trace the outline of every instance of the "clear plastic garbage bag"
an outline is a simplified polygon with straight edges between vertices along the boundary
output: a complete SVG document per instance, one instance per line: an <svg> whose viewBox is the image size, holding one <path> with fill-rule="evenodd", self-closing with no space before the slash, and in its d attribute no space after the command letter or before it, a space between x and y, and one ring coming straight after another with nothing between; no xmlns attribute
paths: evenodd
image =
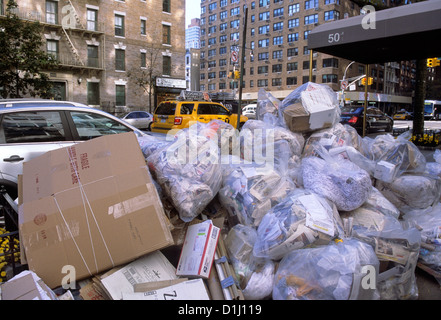
<svg viewBox="0 0 441 320"><path fill-rule="evenodd" d="M299 249L311 246L327 244L333 239L343 236L343 225L335 205L324 198L304 189L296 189L285 199L270 210L263 218L257 230L257 239L255 243L253 252L256 257L269 258L275 260L280 260L286 254L295 249Z"/></svg>
<svg viewBox="0 0 441 320"><path fill-rule="evenodd" d="M273 300L345 300L368 299L378 299L378 293L373 282L378 274L379 262L371 246L356 239L347 238L339 242L317 247L294 250L283 257L275 275L273 294Z"/></svg>

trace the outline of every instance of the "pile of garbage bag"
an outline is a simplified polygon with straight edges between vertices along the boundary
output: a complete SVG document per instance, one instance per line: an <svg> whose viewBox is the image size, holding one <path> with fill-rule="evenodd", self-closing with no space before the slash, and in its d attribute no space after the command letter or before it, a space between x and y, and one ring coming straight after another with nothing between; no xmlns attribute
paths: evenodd
<svg viewBox="0 0 441 320"><path fill-rule="evenodd" d="M434 162L428 162L406 133L396 137L386 134L373 138L359 136L354 128L340 123L340 108L335 94L328 86L309 82L298 87L281 102L261 88L258 95L256 120L248 120L239 133L231 125L219 122L201 123L180 131L168 141L139 141L153 176L184 221L192 221L215 197L226 211L230 228L223 231L229 257L246 299L415 299L419 296L414 272L418 264L424 264L437 273L441 270L441 153L435 153Z"/></svg>

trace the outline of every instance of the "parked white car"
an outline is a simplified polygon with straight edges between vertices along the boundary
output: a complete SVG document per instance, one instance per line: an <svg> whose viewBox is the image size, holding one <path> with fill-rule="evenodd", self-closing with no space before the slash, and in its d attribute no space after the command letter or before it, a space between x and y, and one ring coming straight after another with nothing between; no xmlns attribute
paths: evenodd
<svg viewBox="0 0 441 320"><path fill-rule="evenodd" d="M100 136L125 132L134 132L138 137L146 134L133 126L106 112L77 103L68 101L40 100L22 100L0 100L0 186L4 187L12 199L17 198L17 185L18 175L22 174L23 163L48 151L58 148L64 147Z"/></svg>
<svg viewBox="0 0 441 320"><path fill-rule="evenodd" d="M247 118L255 119L256 115L256 112L257 104L248 104L250 105L246 105L242 110L242 115L249 117Z"/></svg>

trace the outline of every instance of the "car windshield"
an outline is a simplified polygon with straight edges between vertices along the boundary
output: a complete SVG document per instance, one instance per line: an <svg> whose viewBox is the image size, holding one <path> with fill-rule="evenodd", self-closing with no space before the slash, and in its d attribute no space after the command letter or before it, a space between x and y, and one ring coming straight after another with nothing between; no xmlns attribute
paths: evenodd
<svg viewBox="0 0 441 320"><path fill-rule="evenodd" d="M175 113L176 107L176 103L168 102L164 102L160 103L155 112L156 114L163 115L174 115Z"/></svg>
<svg viewBox="0 0 441 320"><path fill-rule="evenodd" d="M342 114L343 113L354 113L358 111L361 107L357 106L346 106L341 109Z"/></svg>

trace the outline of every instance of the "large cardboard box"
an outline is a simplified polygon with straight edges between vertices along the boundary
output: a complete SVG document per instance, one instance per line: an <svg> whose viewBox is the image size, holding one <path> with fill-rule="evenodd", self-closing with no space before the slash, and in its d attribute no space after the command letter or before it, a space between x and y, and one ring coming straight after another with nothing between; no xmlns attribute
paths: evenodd
<svg viewBox="0 0 441 320"><path fill-rule="evenodd" d="M179 276L209 278L211 269L216 251L216 247L219 239L220 229L214 225L210 219L201 223L195 224L188 226L185 238L177 268L176 274Z"/></svg>
<svg viewBox="0 0 441 320"><path fill-rule="evenodd" d="M38 274L49 287L53 288L73 280L80 280L129 261L148 253L172 245L173 241L160 199L150 176L136 136L132 133L123 133L97 138L68 147L48 152L25 163L23 167L23 202L19 209L19 219L21 240L25 249L29 268Z"/></svg>

